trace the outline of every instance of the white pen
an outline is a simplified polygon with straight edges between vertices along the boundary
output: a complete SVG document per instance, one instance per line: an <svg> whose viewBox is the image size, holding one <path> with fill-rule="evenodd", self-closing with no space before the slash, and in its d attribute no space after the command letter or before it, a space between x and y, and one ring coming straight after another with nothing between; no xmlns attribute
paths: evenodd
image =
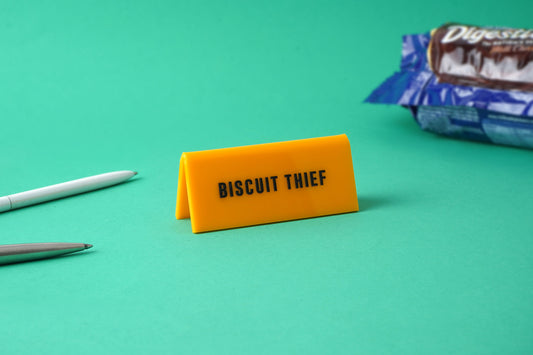
<svg viewBox="0 0 533 355"><path fill-rule="evenodd" d="M124 170L125 171L116 171L79 179L23 192L0 197L0 212L3 212L32 205L69 196L103 188L124 182L137 174L137 172Z"/></svg>

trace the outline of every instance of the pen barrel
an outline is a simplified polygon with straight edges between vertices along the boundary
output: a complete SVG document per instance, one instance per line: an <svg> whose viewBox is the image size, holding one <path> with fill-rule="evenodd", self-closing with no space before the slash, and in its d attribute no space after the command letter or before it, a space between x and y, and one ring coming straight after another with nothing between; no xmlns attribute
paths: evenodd
<svg viewBox="0 0 533 355"><path fill-rule="evenodd" d="M11 208L11 201L8 196L2 196L4 197L0 197L0 212L9 211Z"/></svg>
<svg viewBox="0 0 533 355"><path fill-rule="evenodd" d="M91 246L83 243L32 243L29 244L0 245L0 265L36 260L54 257L79 251L86 249Z"/></svg>
<svg viewBox="0 0 533 355"><path fill-rule="evenodd" d="M10 206L7 210L7 201L0 200L0 212L23 207L78 194L114 185L123 182L136 174L130 171L117 171L93 176L57 184L6 196L1 199L8 198Z"/></svg>

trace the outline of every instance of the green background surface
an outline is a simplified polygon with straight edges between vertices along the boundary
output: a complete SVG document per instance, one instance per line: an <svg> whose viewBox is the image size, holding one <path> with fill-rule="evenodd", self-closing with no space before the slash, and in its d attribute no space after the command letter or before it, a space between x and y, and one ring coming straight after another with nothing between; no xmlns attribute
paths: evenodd
<svg viewBox="0 0 533 355"><path fill-rule="evenodd" d="M113 170L134 169L140 174L130 182L115 187L0 215L0 244L49 241L94 243L94 248L79 255L0 267L0 341L2 354L436 354L516 354L533 352L533 156L531 151L447 139L421 131L404 108L362 104L369 92L399 67L402 34L425 32L447 21L531 28L531 1L443 1L247 1L9 1L0 3L0 116L1 124L0 196ZM346 133L350 139L361 212L194 235L189 220L174 220L179 158L182 152L332 135Z"/></svg>

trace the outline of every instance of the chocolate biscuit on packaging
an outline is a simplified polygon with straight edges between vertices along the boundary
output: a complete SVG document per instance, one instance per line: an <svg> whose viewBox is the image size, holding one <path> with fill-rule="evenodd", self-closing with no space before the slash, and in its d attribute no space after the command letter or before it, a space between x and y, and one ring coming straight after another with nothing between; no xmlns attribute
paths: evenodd
<svg viewBox="0 0 533 355"><path fill-rule="evenodd" d="M481 27L456 24L449 24L432 31L428 51L428 61L432 70L440 81L457 85L483 86L489 88L509 90L524 90L533 91L533 29L517 29L497 27Z"/></svg>

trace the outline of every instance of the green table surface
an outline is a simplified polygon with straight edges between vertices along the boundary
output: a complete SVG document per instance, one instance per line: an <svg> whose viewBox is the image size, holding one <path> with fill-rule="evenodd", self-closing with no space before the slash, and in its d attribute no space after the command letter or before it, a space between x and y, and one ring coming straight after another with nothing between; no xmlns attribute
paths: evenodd
<svg viewBox="0 0 533 355"><path fill-rule="evenodd" d="M0 244L35 242L81 242L94 244L94 248L78 255L0 267L0 341L2 354L416 354L516 354L533 352L533 151L447 139L420 130L407 110L400 107L363 104L364 97L399 66L402 34L423 33L445 22L531 27L531 1L521 0L502 5L502 1L271 1L8 1L0 3L0 117L1 123L0 196L108 171L130 169L140 172L131 182L95 192L0 214ZM361 212L193 235L189 220L174 219L180 153L184 152L332 135L346 133L350 140Z"/></svg>

